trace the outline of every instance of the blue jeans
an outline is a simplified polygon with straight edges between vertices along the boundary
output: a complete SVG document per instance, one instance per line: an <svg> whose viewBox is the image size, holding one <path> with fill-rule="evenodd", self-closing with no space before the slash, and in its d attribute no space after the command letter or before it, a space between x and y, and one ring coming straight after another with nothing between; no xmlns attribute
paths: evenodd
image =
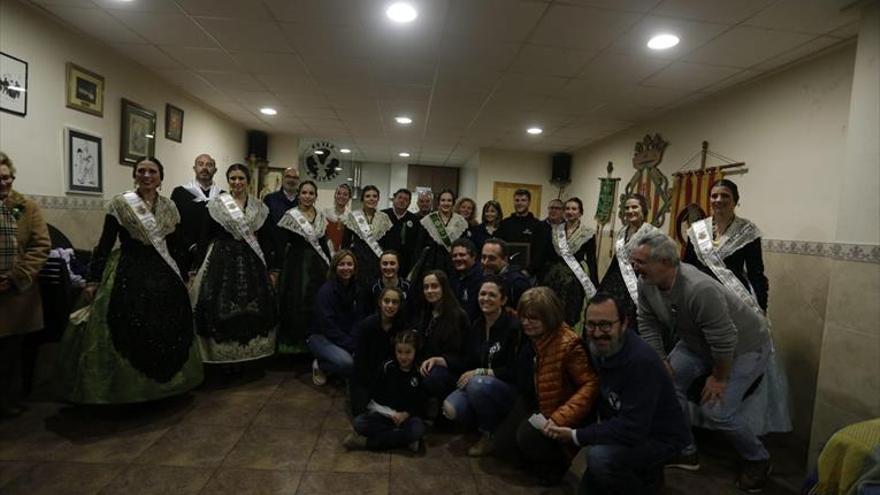
<svg viewBox="0 0 880 495"><path fill-rule="evenodd" d="M513 386L493 376L473 376L464 388L453 391L446 399L444 405L444 413L449 419L467 424L476 422L479 430L485 433L494 431L510 411L516 399L516 391Z"/></svg>
<svg viewBox="0 0 880 495"><path fill-rule="evenodd" d="M436 365L431 368L429 373L425 376L422 383L429 397L440 398L446 397L451 391L455 389L456 384L456 380L446 367Z"/></svg>
<svg viewBox="0 0 880 495"><path fill-rule="evenodd" d="M319 334L311 334L307 340L307 344L310 350L317 360L320 369L326 373L337 375L347 378L351 376L354 364L352 355L345 349L333 343L323 335Z"/></svg>
<svg viewBox="0 0 880 495"><path fill-rule="evenodd" d="M675 446L649 439L634 446L616 445L592 445L587 447L586 470L580 484L578 495L620 495L656 493L662 480L664 464L679 452Z"/></svg>
<svg viewBox="0 0 880 495"><path fill-rule="evenodd" d="M417 417L410 417L398 426L390 418L375 412L370 411L354 417L353 428L357 433L367 438L367 448L371 450L383 450L403 447L422 438L425 434L426 428L422 420Z"/></svg>
<svg viewBox="0 0 880 495"><path fill-rule="evenodd" d="M733 444L738 453L747 461L769 460L769 454L757 436L738 412L746 391L766 370L770 353L770 342L758 350L734 357L728 382L720 400L701 405L701 412L712 429L723 432ZM669 360L674 372L674 380L677 396L686 416L689 420L689 409L687 403L687 392L694 380L710 372L713 366L712 361L693 352L680 340L669 355ZM692 438L689 446L684 452L695 451Z"/></svg>

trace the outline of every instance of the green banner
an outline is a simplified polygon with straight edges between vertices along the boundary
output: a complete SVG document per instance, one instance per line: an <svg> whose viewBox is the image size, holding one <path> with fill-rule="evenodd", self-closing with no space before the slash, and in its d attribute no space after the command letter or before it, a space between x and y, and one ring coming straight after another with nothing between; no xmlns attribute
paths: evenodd
<svg viewBox="0 0 880 495"><path fill-rule="evenodd" d="M613 211L616 185L618 178L600 178L601 183L599 197L595 217L594 217L598 224L605 224L610 220Z"/></svg>

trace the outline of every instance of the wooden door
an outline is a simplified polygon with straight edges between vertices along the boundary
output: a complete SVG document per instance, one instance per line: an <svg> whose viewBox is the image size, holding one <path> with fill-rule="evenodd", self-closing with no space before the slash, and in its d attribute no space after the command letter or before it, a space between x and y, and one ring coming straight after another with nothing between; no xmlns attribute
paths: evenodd
<svg viewBox="0 0 880 495"><path fill-rule="evenodd" d="M505 217L509 216L514 212L513 201L514 192L519 189L524 189L529 190L531 194L530 210L538 219L542 218L542 185L504 182L494 182L493 189L493 198L500 203Z"/></svg>

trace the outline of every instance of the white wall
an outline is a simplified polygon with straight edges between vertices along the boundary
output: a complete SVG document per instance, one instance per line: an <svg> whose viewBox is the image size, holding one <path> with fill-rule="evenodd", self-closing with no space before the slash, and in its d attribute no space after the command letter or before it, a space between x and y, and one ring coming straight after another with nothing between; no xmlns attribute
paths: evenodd
<svg viewBox="0 0 880 495"><path fill-rule="evenodd" d="M670 112L653 121L638 125L576 152L573 163L573 181L566 194L580 195L592 215L599 188L598 177L605 175L605 168L609 160L615 163L615 175L627 182L634 173L631 162L634 144L646 134L658 132L670 143L660 168L669 177L699 150L703 140L709 141L709 149L747 163L749 173L730 177L739 185L741 200L737 213L756 222L764 232L766 238L817 241L834 241L837 216L836 210L840 169L844 155L855 46L849 45L787 70ZM699 168L699 161L686 168Z"/></svg>
<svg viewBox="0 0 880 495"><path fill-rule="evenodd" d="M289 134L279 133L273 133L268 135L268 159L271 167L281 168L285 168L298 165L300 160L300 153L299 149L300 141L298 136ZM305 174L300 165L300 175Z"/></svg>
<svg viewBox="0 0 880 495"><path fill-rule="evenodd" d="M477 152L469 159L463 167L459 168L459 186L458 191L459 197L469 197L476 200L477 194L479 173L480 153ZM482 203L478 203L477 210L478 219L481 212Z"/></svg>
<svg viewBox="0 0 880 495"><path fill-rule="evenodd" d="M201 153L212 154L220 167L243 158L246 147L244 128L219 115L128 59L116 54L106 46L67 29L36 9L12 0L0 0L0 45L2 51L28 62L28 105L26 118L0 112L0 148L12 157L18 169L16 189L26 194L63 195L65 191L64 128L68 126L103 137L104 197L132 188L131 167L119 165L121 98L125 97L157 112L156 155L165 164L166 174L164 191L169 194L173 186L191 180L194 157ZM72 62L105 77L104 118L65 108L66 62ZM185 113L182 144L164 138L164 116L166 102L182 108Z"/></svg>

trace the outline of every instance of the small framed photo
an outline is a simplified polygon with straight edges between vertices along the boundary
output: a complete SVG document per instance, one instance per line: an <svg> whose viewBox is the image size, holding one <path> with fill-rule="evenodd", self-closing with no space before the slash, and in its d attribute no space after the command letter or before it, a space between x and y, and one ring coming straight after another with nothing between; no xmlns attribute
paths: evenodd
<svg viewBox="0 0 880 495"><path fill-rule="evenodd" d="M165 119L165 138L180 143L182 142L182 138L184 118L184 111L181 109L170 104L166 104Z"/></svg>
<svg viewBox="0 0 880 495"><path fill-rule="evenodd" d="M67 70L66 87L66 107L103 117L104 109L105 82L103 77L74 64L69 62L66 66Z"/></svg>
<svg viewBox="0 0 880 495"><path fill-rule="evenodd" d="M257 195L259 198L263 198L267 194L277 191L281 188L285 168L273 167L266 166L264 167L259 167L259 181Z"/></svg>
<svg viewBox="0 0 880 495"><path fill-rule="evenodd" d="M66 149L68 184L68 191L73 192L102 194L103 190L102 174L103 170L102 149L102 137L92 135L70 128L66 128Z"/></svg>
<svg viewBox="0 0 880 495"><path fill-rule="evenodd" d="M2 52L0 52L0 110L24 117L27 113L28 69L28 63L22 60Z"/></svg>
<svg viewBox="0 0 880 495"><path fill-rule="evenodd" d="M156 121L157 117L155 112L127 99L122 98L122 112L120 142L120 163L124 165L135 165L141 158L155 155Z"/></svg>

